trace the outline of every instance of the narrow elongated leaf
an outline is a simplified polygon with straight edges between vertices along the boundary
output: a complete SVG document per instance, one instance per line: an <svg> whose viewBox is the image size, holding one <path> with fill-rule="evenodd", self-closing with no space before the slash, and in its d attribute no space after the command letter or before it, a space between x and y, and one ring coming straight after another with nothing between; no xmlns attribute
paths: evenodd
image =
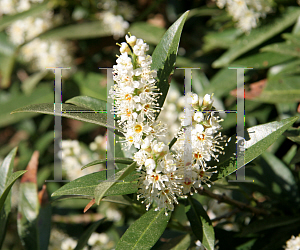
<svg viewBox="0 0 300 250"><path fill-rule="evenodd" d="M93 166L98 164L102 164L107 162L114 161L115 163L126 164L132 164L133 162L133 160L129 158L114 158L114 160L108 160L104 159L96 160L86 165L81 168L82 170L88 167Z"/></svg>
<svg viewBox="0 0 300 250"><path fill-rule="evenodd" d="M13 54L15 50L15 46L13 45L9 39L7 34L4 32L0 32L0 54L7 55L11 55Z"/></svg>
<svg viewBox="0 0 300 250"><path fill-rule="evenodd" d="M29 95L30 94L31 94L34 89L39 82L46 76L48 72L44 70L33 74L26 79L22 82L21 88L25 94Z"/></svg>
<svg viewBox="0 0 300 250"><path fill-rule="evenodd" d="M37 180L36 176L38 165L38 158L39 154L38 151L35 151L32 156L30 160L26 169L27 171L22 177L20 184L19 192L18 211L18 216L17 220L18 232L20 239L25 250L40 250L39 242L38 219L40 206L38 198L37 185Z"/></svg>
<svg viewBox="0 0 300 250"><path fill-rule="evenodd" d="M0 111L1 109L0 118L0 127L7 126L7 125L15 123L26 118L32 117L38 115L33 113L31 114L27 113L12 115L10 114L13 110L25 105L42 102L43 101L47 102L51 102L53 99L54 94L53 91L53 86L51 89L51 86L41 85L42 86L38 86L29 96L20 93L12 95L7 101L0 102ZM54 105L52 102L52 109Z"/></svg>
<svg viewBox="0 0 300 250"><path fill-rule="evenodd" d="M268 45L262 48L261 49L262 52L274 52L285 55L289 55L295 57L300 57L300 46L292 43L283 42L281 43L276 43Z"/></svg>
<svg viewBox="0 0 300 250"><path fill-rule="evenodd" d="M300 7L288 7L284 13L280 16L276 18L271 22L267 24L252 30L249 35L245 35L232 44L231 48L228 50L218 59L211 65L216 68L223 67L227 65L235 59L266 41L276 35L290 26L296 21L300 13Z"/></svg>
<svg viewBox="0 0 300 250"><path fill-rule="evenodd" d="M214 229L210 220L206 212L202 206L198 201L194 199L189 196L188 199L188 204L185 208L187 216L191 224L192 229L195 235L200 241L203 245L203 246L209 250L213 250L214 248L214 244L215 238Z"/></svg>
<svg viewBox="0 0 300 250"><path fill-rule="evenodd" d="M163 250L167 249L174 250L185 250L189 249L189 247L191 243L191 238L190 234L185 234L187 235L181 235L176 237L172 239L171 240L160 247L159 250Z"/></svg>
<svg viewBox="0 0 300 250"><path fill-rule="evenodd" d="M121 238L116 247L116 250L134 250L132 249L138 250L142 249L145 250L150 249L158 240L164 231L168 223L171 216L171 212L170 211L166 217L164 209L157 211L153 208L147 212L132 224L127 230Z"/></svg>
<svg viewBox="0 0 300 250"><path fill-rule="evenodd" d="M7 88L10 86L11 80L11 76L15 62L17 53L17 48L15 48L13 53L8 55L1 55L0 58L0 74L1 72L0 84L1 88Z"/></svg>
<svg viewBox="0 0 300 250"><path fill-rule="evenodd" d="M83 249L86 245L89 239L92 234L99 226L104 220L105 219L101 219L91 224L87 230L82 234L78 241L77 245L74 250L79 250Z"/></svg>
<svg viewBox="0 0 300 250"><path fill-rule="evenodd" d="M99 172L90 174L79 178L66 184L52 194L52 196L69 195L80 195L85 196L94 197L95 188L99 185L100 181L106 181L106 171L101 171ZM134 172L125 178L123 182L118 182L108 190L105 196L116 195L121 195L133 193L137 193L137 177Z"/></svg>
<svg viewBox="0 0 300 250"><path fill-rule="evenodd" d="M299 76L297 75L293 75L289 76L284 74L282 74L277 77L269 78L268 82L267 80L267 85L263 90L259 96L254 99L252 100L267 103L281 103L296 102L300 101L300 87Z"/></svg>
<svg viewBox="0 0 300 250"><path fill-rule="evenodd" d="M159 106L162 107L168 91L169 87L169 76L173 73L180 39L182 30L189 11L186 11L166 32L152 54L152 64L151 66L152 70L157 70L157 77L158 81L157 86L162 94L158 100Z"/></svg>
<svg viewBox="0 0 300 250"><path fill-rule="evenodd" d="M231 65L228 66L235 67L252 67L256 69L261 68L268 68L282 63L290 60L295 57L294 56L288 55L279 54L274 52L263 52L259 53L256 53L252 55L239 59L229 64Z"/></svg>
<svg viewBox="0 0 300 250"><path fill-rule="evenodd" d="M166 30L163 28L155 26L145 22L135 22L130 26L129 31L132 35L135 35L144 40L148 43L151 44L158 44L159 42Z"/></svg>
<svg viewBox="0 0 300 250"><path fill-rule="evenodd" d="M5 188L4 186L4 191L0 196L0 212L4 205L4 203L12 187L16 180L26 172L26 170L22 170L20 171L14 172L9 178L7 182Z"/></svg>
<svg viewBox="0 0 300 250"><path fill-rule="evenodd" d="M75 40L82 39L86 39L90 38L103 37L112 35L111 29L104 24L100 21L92 21L94 22L89 22L83 23L73 24L62 27L55 28L44 33L39 36L40 38L45 39L77 39Z"/></svg>
<svg viewBox="0 0 300 250"><path fill-rule="evenodd" d="M2 163L0 167L0 194L1 198L6 189L6 186L9 180L9 178L12 174L13 170L13 165L14 159L18 148L14 148L5 158ZM9 193L2 209L0 209L0 249L1 249L5 236L6 232L6 228L9 214L11 210L11 193Z"/></svg>
<svg viewBox="0 0 300 250"><path fill-rule="evenodd" d="M46 0L44 3L37 5L33 7L26 11L13 15L11 15L3 17L2 18L0 21L0 31L4 30L9 25L17 20L23 19L30 16L34 16L38 15L43 11L48 9L48 3Z"/></svg>
<svg viewBox="0 0 300 250"><path fill-rule="evenodd" d="M285 33L281 35L283 36L282 37L290 41L296 45L300 46L300 36L299 34Z"/></svg>
<svg viewBox="0 0 300 250"><path fill-rule="evenodd" d="M97 124L104 127L107 127L107 114L105 113L96 113L98 112L93 113L81 112L88 110L84 107L80 107L68 104L62 104L62 112L61 116L73 119L91 123ZM41 104L37 104L29 105L25 107L15 110L11 113L32 112L46 114L54 115L54 104L52 103L43 103ZM115 129L115 133L120 135L124 135L119 131L123 131L122 130L116 123L116 127L108 127L111 129Z"/></svg>
<svg viewBox="0 0 300 250"><path fill-rule="evenodd" d="M110 176L107 180L99 184L98 185L95 189L95 194L94 192L95 198L95 203L99 205L101 200L110 188L111 188L117 183L122 180L126 177L132 172L133 172L136 167L136 162L133 162L132 164L125 168L117 172L114 176Z"/></svg>
<svg viewBox="0 0 300 250"><path fill-rule="evenodd" d="M245 131L245 146L244 144L245 152L245 165L251 161L260 155L271 145L277 140L279 136L295 122L299 117L291 117L278 122L277 121L261 125L255 126L250 128ZM220 157L220 161L217 165L218 172L211 177L211 181L216 181L214 180L220 179L232 173L243 166L236 166L236 156L232 156L236 151L236 147L235 143L236 137L235 135L231 137L231 141L225 149L225 155Z"/></svg>
<svg viewBox="0 0 300 250"><path fill-rule="evenodd" d="M241 236L245 236L250 233L257 233L262 231L265 230L273 228L280 227L287 225L288 225L299 222L300 221L300 217L290 216L284 216L282 217L265 218L262 220L258 220L251 223L246 227L242 230Z"/></svg>
<svg viewBox="0 0 300 250"><path fill-rule="evenodd" d="M91 110L100 111L106 111L107 107L107 102L103 100L87 96L76 96L78 97L74 97L66 101L66 103L70 103L75 105L77 106L84 107Z"/></svg>

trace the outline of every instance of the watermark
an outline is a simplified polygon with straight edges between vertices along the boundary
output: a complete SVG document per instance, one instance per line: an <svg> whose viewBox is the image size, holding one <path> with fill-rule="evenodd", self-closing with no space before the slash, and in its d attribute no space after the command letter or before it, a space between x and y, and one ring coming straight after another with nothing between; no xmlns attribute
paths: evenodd
<svg viewBox="0 0 300 250"><path fill-rule="evenodd" d="M106 180L100 180L112 182L118 181L122 182L124 180L115 180L115 171L116 167L115 160L115 115L114 100L107 98L107 104L106 110L62 110L62 70L71 68L54 67L56 68L46 68L54 70L55 77L54 86L54 97L55 95L54 109L54 180L46 180L46 182L67 182L70 180L63 180L62 175L62 113L82 113L86 112L101 113L107 113L107 135L106 139L107 143L106 156ZM252 180L245 180L245 140L244 136L245 122L245 103L244 72L245 69L253 69L251 68L228 67L229 70L233 69L237 70L237 110L220 110L206 111L204 112L236 113L236 168L236 180L228 180L231 182L252 182ZM201 69L199 68L175 68L184 70L184 93L186 100L184 110L185 114L184 121L185 124L193 124L191 119L193 110L191 104L192 82L192 69ZM184 162L185 166L189 166L192 161L192 143L191 138L192 126L186 126L184 130L185 135L184 150ZM111 94L108 93L114 84L113 77L113 68L99 68L107 70L107 97ZM238 97L243 95L243 98Z"/></svg>

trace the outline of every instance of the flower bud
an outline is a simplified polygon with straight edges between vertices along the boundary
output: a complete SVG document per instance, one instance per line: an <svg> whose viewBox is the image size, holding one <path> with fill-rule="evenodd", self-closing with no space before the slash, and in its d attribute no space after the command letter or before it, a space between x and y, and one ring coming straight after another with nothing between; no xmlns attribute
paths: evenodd
<svg viewBox="0 0 300 250"><path fill-rule="evenodd" d="M137 38L134 36L130 36L130 38L127 34L125 37L127 43L132 47L136 44L136 42Z"/></svg>

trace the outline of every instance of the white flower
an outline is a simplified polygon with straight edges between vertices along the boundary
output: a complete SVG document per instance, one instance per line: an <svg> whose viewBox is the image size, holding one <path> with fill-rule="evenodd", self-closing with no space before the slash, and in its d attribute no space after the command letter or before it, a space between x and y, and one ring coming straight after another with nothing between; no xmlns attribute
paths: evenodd
<svg viewBox="0 0 300 250"><path fill-rule="evenodd" d="M300 250L300 233L299 235L295 237L294 234L286 243L285 250Z"/></svg>
<svg viewBox="0 0 300 250"><path fill-rule="evenodd" d="M68 238L64 240L61 245L61 249L64 250L72 250L76 247L77 243L76 241L71 238Z"/></svg>

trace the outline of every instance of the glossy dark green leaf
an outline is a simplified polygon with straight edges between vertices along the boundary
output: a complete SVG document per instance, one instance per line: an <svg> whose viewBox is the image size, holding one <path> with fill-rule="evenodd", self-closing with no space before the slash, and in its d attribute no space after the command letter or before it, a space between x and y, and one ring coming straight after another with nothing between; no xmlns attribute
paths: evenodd
<svg viewBox="0 0 300 250"><path fill-rule="evenodd" d="M135 22L130 26L129 31L132 35L134 35L144 40L148 43L151 44L155 44L155 45L159 43L166 30L163 28L155 26L146 22Z"/></svg>
<svg viewBox="0 0 300 250"><path fill-rule="evenodd" d="M201 242L203 246L209 250L213 250L214 249L214 245L215 239L214 229L210 220L206 212L200 203L196 200L189 196L188 199L188 203L185 208L186 213L189 220L190 221L193 232L197 238Z"/></svg>
<svg viewBox="0 0 300 250"><path fill-rule="evenodd" d="M279 122L271 122L266 124L255 126L250 128L245 131L245 165L251 161L260 155L271 145L277 140L279 136L295 122L299 118L295 117L291 117L283 120ZM231 140L227 147L225 147L225 155L220 157L220 161L217 165L218 172L211 177L211 181L216 181L214 180L220 179L232 173L238 169L243 166L236 166L236 156L232 154L236 153L236 145L235 143L236 139L236 135L231 137Z"/></svg>
<svg viewBox="0 0 300 250"><path fill-rule="evenodd" d="M101 219L91 224L88 228L80 237L76 246L74 250L80 250L84 248L86 246L89 239L92 234L99 226L104 220L105 219Z"/></svg>
<svg viewBox="0 0 300 250"><path fill-rule="evenodd" d="M290 26L296 21L300 13L300 7L287 7L283 14L280 16L276 17L273 21L259 27L255 29L253 29L249 35L245 35L239 39L234 43L232 45L222 56L213 63L213 67L217 68L226 66L235 59L266 41L276 35Z"/></svg>
<svg viewBox="0 0 300 250"><path fill-rule="evenodd" d="M61 116L73 119L82 121L96 124L105 127L107 127L107 114L105 113L94 113L80 112L87 109L83 107L81 109L80 107L68 104L62 104L62 112ZM11 113L29 112L32 112L46 114L54 115L54 104L52 103L40 103L42 104L37 104L29 105L25 107L15 110ZM118 131L122 131L120 127L119 129L117 123L115 127L110 127L108 128L115 129L115 133L117 134L124 135ZM69 113L67 111L73 111Z"/></svg>
<svg viewBox="0 0 300 250"><path fill-rule="evenodd" d="M66 184L52 194L52 196L69 195L79 195L86 196L95 197L94 194L95 188L99 185L100 181L106 181L106 171L101 171L99 172L93 173L79 178ZM137 176L135 172L125 178L123 182L118 182L111 188L106 192L105 196L116 195L121 195L133 193L137 192Z"/></svg>
<svg viewBox="0 0 300 250"><path fill-rule="evenodd" d="M144 250L151 249L152 247L158 240L163 233L169 221L171 216L171 212L170 211L166 217L164 209L162 209L159 211L155 211L155 208L153 208L147 212L132 224L130 226L120 239L116 247L116 250L134 250L132 249L138 250L142 249Z"/></svg>
<svg viewBox="0 0 300 250"><path fill-rule="evenodd" d="M101 160L96 160L86 165L81 168L82 170L88 167L100 164L106 163L108 160L108 162L113 161L113 160L99 159ZM115 163L128 164L132 164L133 162L133 160L129 158L114 158L114 161Z"/></svg>
<svg viewBox="0 0 300 250"><path fill-rule="evenodd" d="M5 158L2 163L0 167L0 196L2 197L3 193L5 192L7 183L8 183L9 179L13 172L13 167L14 159L18 148L14 148ZM11 210L11 193L9 193L2 209L0 209L0 249L2 245L6 234L6 228L8 220L8 217Z"/></svg>
<svg viewBox="0 0 300 250"><path fill-rule="evenodd" d="M17 20L23 19L30 16L34 16L38 15L49 8L49 4L46 0L45 2L32 7L28 10L14 15L10 15L3 17L2 18L0 21L0 31L4 30L9 25Z"/></svg>
<svg viewBox="0 0 300 250"><path fill-rule="evenodd" d="M77 39L75 40L82 39L86 39L99 37L103 37L112 35L111 29L104 24L100 21L91 21L93 22L78 23L52 29L40 35L39 37L43 39Z"/></svg>
<svg viewBox="0 0 300 250"><path fill-rule="evenodd" d="M90 110L101 111L106 111L107 107L107 102L103 100L87 96L76 96L66 101L66 103L70 103L75 105L77 106L84 107Z"/></svg>
<svg viewBox="0 0 300 250"><path fill-rule="evenodd" d="M159 106L162 107L166 97L169 87L169 78L171 74L173 74L179 44L182 30L189 11L186 11L166 32L162 38L160 42L156 47L152 55L152 61L153 61L151 66L152 70L157 70L157 77L158 81L157 86L159 90L162 94L158 100Z"/></svg>
<svg viewBox="0 0 300 250"><path fill-rule="evenodd" d="M95 194L95 201L99 206L101 199L105 196L103 195L107 195L108 190L112 188L116 183L123 183L119 181L125 180L123 179L127 177L127 176L135 170L136 166L136 162L133 162L132 164L125 168L119 171L113 176L109 176L107 180L98 184L96 188L95 189L94 196ZM121 189L121 187L118 188ZM119 191L124 191L122 190L121 190Z"/></svg>
<svg viewBox="0 0 300 250"><path fill-rule="evenodd" d="M38 233L39 239L39 246L41 250L44 249L48 249L49 241L50 243L51 228L52 208L50 203L49 203L42 205L39 211L38 218L38 226L37 224L39 235Z"/></svg>

